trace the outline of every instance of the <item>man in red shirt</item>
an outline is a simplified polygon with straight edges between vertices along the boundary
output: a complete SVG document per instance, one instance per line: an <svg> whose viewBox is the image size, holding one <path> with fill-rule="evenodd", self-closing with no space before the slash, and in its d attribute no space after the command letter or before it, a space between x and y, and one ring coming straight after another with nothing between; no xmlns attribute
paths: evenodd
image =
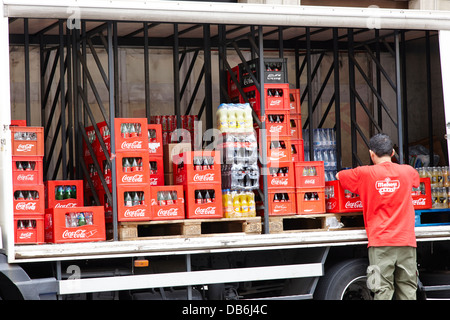
<svg viewBox="0 0 450 320"><path fill-rule="evenodd" d="M417 286L416 240L414 231L415 221L411 193L413 187L419 187L420 181L418 172L412 166L396 164L391 161L394 151L391 139L386 134L377 134L369 140L369 152L374 165L368 166L361 166L353 169L340 171L337 176L343 188L360 195L363 206L364 221L368 239L369 264L368 275L368 286L375 294L375 299L391 299L395 293L395 299L415 299Z"/></svg>

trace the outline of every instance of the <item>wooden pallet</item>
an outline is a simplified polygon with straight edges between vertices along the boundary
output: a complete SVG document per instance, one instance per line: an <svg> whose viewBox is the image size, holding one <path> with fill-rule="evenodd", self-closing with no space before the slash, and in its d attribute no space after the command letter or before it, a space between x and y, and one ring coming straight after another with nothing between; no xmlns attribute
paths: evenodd
<svg viewBox="0 0 450 320"><path fill-rule="evenodd" d="M269 216L269 232L272 233L298 232L303 231L315 231L338 230L344 230L364 228L364 223L362 213L358 212L359 213L345 213L301 215L279 216Z"/></svg>
<svg viewBox="0 0 450 320"><path fill-rule="evenodd" d="M220 234L233 234L237 233L254 234L260 234L262 229L261 224L261 217L254 217L250 218L233 218L211 219L194 219L154 221L132 222L123 222L119 223L119 240L136 240L151 239L173 237L189 237L208 236Z"/></svg>

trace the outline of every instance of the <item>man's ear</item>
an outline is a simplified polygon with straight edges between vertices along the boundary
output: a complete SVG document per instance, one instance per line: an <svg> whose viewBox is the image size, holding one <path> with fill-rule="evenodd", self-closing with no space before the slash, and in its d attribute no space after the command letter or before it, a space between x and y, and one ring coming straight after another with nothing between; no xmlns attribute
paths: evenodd
<svg viewBox="0 0 450 320"><path fill-rule="evenodd" d="M393 148L391 155L391 159L395 154L395 150Z"/></svg>

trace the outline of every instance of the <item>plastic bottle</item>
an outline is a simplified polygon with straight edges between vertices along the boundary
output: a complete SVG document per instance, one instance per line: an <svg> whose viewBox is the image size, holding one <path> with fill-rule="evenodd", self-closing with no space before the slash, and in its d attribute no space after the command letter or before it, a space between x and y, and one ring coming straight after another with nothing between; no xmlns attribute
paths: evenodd
<svg viewBox="0 0 450 320"><path fill-rule="evenodd" d="M248 204L247 197L246 193L242 192L241 191L239 198L240 196L240 201L241 211L242 217L248 217L249 208Z"/></svg>
<svg viewBox="0 0 450 320"><path fill-rule="evenodd" d="M218 129L222 132L227 132L229 131L228 122L228 115L227 113L228 105L224 104L220 104L217 111L217 119Z"/></svg>
<svg viewBox="0 0 450 320"><path fill-rule="evenodd" d="M241 217L242 215L241 209L241 205L240 198L238 193L235 193L233 196L233 217Z"/></svg>
<svg viewBox="0 0 450 320"><path fill-rule="evenodd" d="M245 118L245 132L253 132L253 121L252 110L249 104L247 102L244 106Z"/></svg>
<svg viewBox="0 0 450 320"><path fill-rule="evenodd" d="M237 105L234 109L235 109L236 119L237 120L236 127L236 131L239 132L245 132L245 112L242 106L241 105Z"/></svg>
<svg viewBox="0 0 450 320"><path fill-rule="evenodd" d="M235 110L235 108L229 106L227 109L228 128L228 132L237 132L237 120Z"/></svg>
<svg viewBox="0 0 450 320"><path fill-rule="evenodd" d="M255 217L256 215L256 207L254 193L252 192L247 192L248 213L247 216L250 217Z"/></svg>
<svg viewBox="0 0 450 320"><path fill-rule="evenodd" d="M223 193L223 206L224 214L226 218L232 218L233 216L233 206L232 197L231 193L229 189L225 189Z"/></svg>

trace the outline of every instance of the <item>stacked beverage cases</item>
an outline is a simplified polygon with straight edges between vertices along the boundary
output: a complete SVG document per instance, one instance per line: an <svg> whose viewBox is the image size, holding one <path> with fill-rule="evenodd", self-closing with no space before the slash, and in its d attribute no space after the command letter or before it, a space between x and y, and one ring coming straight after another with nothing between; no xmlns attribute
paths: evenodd
<svg viewBox="0 0 450 320"><path fill-rule="evenodd" d="M221 152L222 166L221 174L222 176L222 201L221 201L225 218L250 217L256 216L255 197L253 190L257 189L259 184L258 152L256 135L253 130L253 125L252 110L248 104L220 104L216 112L218 128L222 133L222 143L219 147Z"/></svg>
<svg viewBox="0 0 450 320"><path fill-rule="evenodd" d="M43 127L27 127L25 121L13 121L11 125L12 145L13 198L14 208L15 238L15 243L20 244L44 243L44 200L43 167L43 158L44 154L43 141Z"/></svg>

